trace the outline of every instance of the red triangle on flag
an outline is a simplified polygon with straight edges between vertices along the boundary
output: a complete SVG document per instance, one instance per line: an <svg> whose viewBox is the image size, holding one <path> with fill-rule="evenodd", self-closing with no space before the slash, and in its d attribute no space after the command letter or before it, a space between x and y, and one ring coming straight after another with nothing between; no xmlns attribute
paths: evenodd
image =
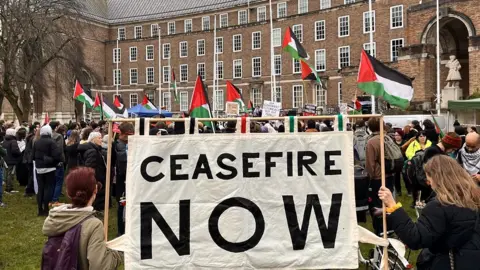
<svg viewBox="0 0 480 270"><path fill-rule="evenodd" d="M93 107L94 108L101 106L101 101L100 97L98 93L96 93L96 96L95 101Z"/></svg>
<svg viewBox="0 0 480 270"><path fill-rule="evenodd" d="M83 93L84 93L84 91L78 80L76 80L75 89L73 97L74 99Z"/></svg>
<svg viewBox="0 0 480 270"><path fill-rule="evenodd" d="M190 110L188 111L192 112L195 108L200 107L206 104L208 104L207 99L205 93L205 89L202 80L200 76L197 76L197 78L194 89L191 103Z"/></svg>
<svg viewBox="0 0 480 270"><path fill-rule="evenodd" d="M142 101L142 105L144 106L148 104L149 102L148 98L145 94L144 97Z"/></svg>
<svg viewBox="0 0 480 270"><path fill-rule="evenodd" d="M50 120L48 112L46 112L46 116L45 117L44 122L45 126L47 124L49 124Z"/></svg>
<svg viewBox="0 0 480 270"><path fill-rule="evenodd" d="M376 74L369 57L364 49L363 51L362 49L360 64L357 82L360 83L377 81L377 79Z"/></svg>
<svg viewBox="0 0 480 270"><path fill-rule="evenodd" d="M234 85L229 81L227 81L227 86L226 101L229 102L235 102L236 100L241 99L240 90Z"/></svg>

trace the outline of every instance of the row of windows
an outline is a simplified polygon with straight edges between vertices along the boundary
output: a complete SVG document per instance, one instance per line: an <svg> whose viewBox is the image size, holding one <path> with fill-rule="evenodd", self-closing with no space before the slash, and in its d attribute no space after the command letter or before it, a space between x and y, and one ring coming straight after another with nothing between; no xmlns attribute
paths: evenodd
<svg viewBox="0 0 480 270"><path fill-rule="evenodd" d="M350 66L351 60L350 46L338 47L338 68L341 68ZM315 51L315 67L316 71L326 71L326 49L319 49ZM399 49L404 46L404 38L399 39L393 39L390 43L391 61L396 61L398 57ZM242 59L235 59L233 62L233 79L239 79L243 77L243 63ZM258 77L262 76L261 57L254 57L252 60L252 77ZM281 55L274 55L274 75L282 75L282 60ZM154 67L146 67L146 84L153 84L155 79ZM188 82L188 64L184 64L180 66L180 82ZM138 84L138 68L133 68L129 70L130 77L129 80L130 84ZM224 74L223 61L217 61L217 75L218 79L224 79ZM169 66L163 66L163 82L166 83L170 82L170 75L171 71ZM370 48L370 43L364 43L363 48L370 54L376 57L376 43L373 43L373 48ZM205 80L205 63L197 63L197 73ZM114 72L114 85L120 85L121 79L121 71L116 69ZM293 62L293 73L297 74L301 73L301 66L299 61L295 60Z"/></svg>
<svg viewBox="0 0 480 270"><path fill-rule="evenodd" d="M403 9L403 5L398 5L390 8L390 29L402 28L404 26ZM338 18L338 32L340 37L348 36L350 31L349 16L343 16ZM372 15L368 12L364 12L363 17L363 27L364 33L368 33L370 30L370 20L372 20L372 31L375 31L375 11L372 11ZM277 3L277 18L282 18L287 16L287 2ZM238 25L247 24L249 21L248 14L248 10L240 10L238 13ZM264 21L267 19L266 6L257 7L257 21ZM308 0L298 0L298 13L300 14L308 12ZM201 26L203 31L207 31L211 29L211 20L210 16L203 16ZM219 27L221 28L228 27L228 13L219 14ZM177 33L176 25L174 21L167 23L167 32L169 36ZM158 24L150 24L150 37L158 37L159 33L159 28ZM193 31L193 26L192 19L186 19L184 22L184 32L188 33ZM143 38L143 26L134 26L134 38L139 39ZM126 29L123 27L118 28L118 34L117 38L120 40L126 40ZM331 0L320 0L320 9L331 8Z"/></svg>

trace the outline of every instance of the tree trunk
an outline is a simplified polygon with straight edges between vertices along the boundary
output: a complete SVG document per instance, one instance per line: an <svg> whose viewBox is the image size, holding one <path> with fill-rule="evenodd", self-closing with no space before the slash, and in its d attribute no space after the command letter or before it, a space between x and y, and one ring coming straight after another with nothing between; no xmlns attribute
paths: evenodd
<svg viewBox="0 0 480 270"><path fill-rule="evenodd" d="M0 115L3 111L3 105L4 97L5 99L3 92L2 94L0 90Z"/></svg>

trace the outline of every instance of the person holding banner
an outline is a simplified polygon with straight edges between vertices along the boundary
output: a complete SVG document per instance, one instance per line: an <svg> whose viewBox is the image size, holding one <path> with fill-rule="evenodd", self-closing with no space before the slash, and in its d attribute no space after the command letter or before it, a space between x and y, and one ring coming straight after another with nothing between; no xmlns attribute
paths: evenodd
<svg viewBox="0 0 480 270"><path fill-rule="evenodd" d="M438 155L431 158L425 165L425 171L428 182L437 195L435 200L430 201L421 212L418 222L414 223L400 204L395 202L389 188L382 187L378 193L379 198L384 202L387 208L387 220L389 225L404 244L414 250L423 249L417 260L417 269L451 270L477 269L480 264L480 191L475 180L453 159L445 155Z"/></svg>

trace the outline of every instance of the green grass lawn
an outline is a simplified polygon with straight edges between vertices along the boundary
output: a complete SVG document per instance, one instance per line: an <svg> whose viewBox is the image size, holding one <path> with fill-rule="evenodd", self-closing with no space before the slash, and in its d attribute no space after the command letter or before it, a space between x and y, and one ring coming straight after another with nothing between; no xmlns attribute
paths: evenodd
<svg viewBox="0 0 480 270"><path fill-rule="evenodd" d="M46 239L41 233L44 217L37 217L37 211L36 200L34 197L28 198L23 197L23 188L19 188L20 192L16 194L4 194L3 199L7 206L6 208L0 208L0 270L7 269L18 270L39 269L40 267L42 249ZM109 239L116 237L116 208L110 209L109 222ZM411 204L411 198L405 195L400 198L400 200L411 217L415 217L415 211L408 206ZM371 246L361 244L362 254L366 257ZM418 253L413 251L409 261L414 264ZM362 225L371 230L371 222ZM67 198L63 197L59 199L65 203Z"/></svg>

